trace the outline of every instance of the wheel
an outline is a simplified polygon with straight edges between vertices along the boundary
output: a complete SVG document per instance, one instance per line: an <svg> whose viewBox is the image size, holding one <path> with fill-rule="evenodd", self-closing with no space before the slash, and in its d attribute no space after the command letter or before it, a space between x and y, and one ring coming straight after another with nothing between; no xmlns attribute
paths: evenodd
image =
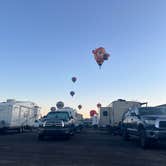
<svg viewBox="0 0 166 166"><path fill-rule="evenodd" d="M44 140L44 135L39 134L38 136L38 140Z"/></svg>
<svg viewBox="0 0 166 166"><path fill-rule="evenodd" d="M1 129L0 132L0 134L5 134L7 130L3 129Z"/></svg>
<svg viewBox="0 0 166 166"><path fill-rule="evenodd" d="M68 134L67 135L66 134L64 138L66 139L64 140L69 140L70 139L70 135Z"/></svg>
<svg viewBox="0 0 166 166"><path fill-rule="evenodd" d="M129 136L126 128L124 128L122 134L124 140L127 141L129 140Z"/></svg>
<svg viewBox="0 0 166 166"><path fill-rule="evenodd" d="M146 136L145 130L143 129L141 129L140 132L140 144L143 149L146 149L149 145L149 140Z"/></svg>
<svg viewBox="0 0 166 166"><path fill-rule="evenodd" d="M70 130L70 135L73 136L74 136L75 132L76 134L76 130L75 126L72 126Z"/></svg>

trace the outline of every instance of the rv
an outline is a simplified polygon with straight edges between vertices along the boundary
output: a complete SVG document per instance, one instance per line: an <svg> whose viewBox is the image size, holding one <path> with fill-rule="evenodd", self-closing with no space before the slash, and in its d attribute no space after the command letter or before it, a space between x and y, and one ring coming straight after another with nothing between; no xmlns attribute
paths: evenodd
<svg viewBox="0 0 166 166"><path fill-rule="evenodd" d="M128 109L134 108L134 107L138 108L142 106L144 104L148 104L146 103L142 103L135 101L128 101L120 99L116 101L114 101L106 107L101 107L100 110L100 127L107 127L111 129L111 131L119 131L121 128L121 123L124 113L128 111Z"/></svg>
<svg viewBox="0 0 166 166"><path fill-rule="evenodd" d="M92 121L92 125L94 128L98 128L99 120L98 115L95 115L91 117Z"/></svg>
<svg viewBox="0 0 166 166"><path fill-rule="evenodd" d="M100 108L100 112L99 127L102 128L110 128L111 122L111 107L102 107Z"/></svg>
<svg viewBox="0 0 166 166"><path fill-rule="evenodd" d="M22 131L26 128L32 129L34 125L35 120L39 119L40 113L40 109L35 103L26 101L18 101L11 99L10 99L5 102L1 102L0 105L0 131L2 132L13 129L18 131L19 132L24 132Z"/></svg>

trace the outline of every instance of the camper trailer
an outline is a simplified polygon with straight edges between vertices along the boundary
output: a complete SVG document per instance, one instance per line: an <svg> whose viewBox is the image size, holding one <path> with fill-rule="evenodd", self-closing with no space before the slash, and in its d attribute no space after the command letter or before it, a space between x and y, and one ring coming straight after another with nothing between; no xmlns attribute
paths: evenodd
<svg viewBox="0 0 166 166"><path fill-rule="evenodd" d="M3 132L8 130L12 130L12 129L17 130L20 132L24 132L22 131L26 128L33 128L35 120L36 120L39 118L40 114L40 109L35 103L26 101L18 101L11 99L9 99L5 102L1 102L0 105L0 131Z"/></svg>
<svg viewBox="0 0 166 166"><path fill-rule="evenodd" d="M100 112L100 127L107 127L111 129L112 131L116 131L120 130L121 126L122 116L123 118L124 113L128 111L128 109L135 107L139 108L140 107L144 104L148 104L146 103L142 103L135 101L128 101L120 99L116 101L114 101L106 107L101 107Z"/></svg>
<svg viewBox="0 0 166 166"><path fill-rule="evenodd" d="M99 127L102 128L110 128L111 122L111 107L102 107L100 108L100 112Z"/></svg>

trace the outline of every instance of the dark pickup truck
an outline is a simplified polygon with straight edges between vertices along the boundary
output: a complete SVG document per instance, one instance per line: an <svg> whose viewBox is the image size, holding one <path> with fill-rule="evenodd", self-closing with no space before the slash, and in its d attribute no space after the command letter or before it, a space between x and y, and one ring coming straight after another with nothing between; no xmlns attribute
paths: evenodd
<svg viewBox="0 0 166 166"><path fill-rule="evenodd" d="M69 138L70 136L74 134L74 124L73 119L69 114L67 111L55 111L48 113L48 114L45 120L42 125L40 125L39 129L38 138L39 140L43 140L45 136L65 136L65 138Z"/></svg>
<svg viewBox="0 0 166 166"><path fill-rule="evenodd" d="M146 148L153 142L154 143L161 140L166 140L166 109L164 106L163 108L157 107L143 107L139 108L134 108L125 113L122 119L122 133L124 140L129 140L129 138L133 136L139 138L141 147Z"/></svg>

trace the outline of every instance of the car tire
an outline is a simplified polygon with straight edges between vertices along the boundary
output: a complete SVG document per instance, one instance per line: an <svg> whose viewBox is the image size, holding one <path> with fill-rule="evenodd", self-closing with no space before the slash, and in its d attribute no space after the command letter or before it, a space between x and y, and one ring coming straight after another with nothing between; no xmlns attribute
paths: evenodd
<svg viewBox="0 0 166 166"><path fill-rule="evenodd" d="M70 139L70 135L68 134L69 135L65 135L65 140L69 140Z"/></svg>
<svg viewBox="0 0 166 166"><path fill-rule="evenodd" d="M127 128L124 128L122 133L123 139L123 140L128 141L129 141L129 135L127 131Z"/></svg>
<svg viewBox="0 0 166 166"><path fill-rule="evenodd" d="M0 134L4 134L8 131L5 129L1 129L0 132Z"/></svg>
<svg viewBox="0 0 166 166"><path fill-rule="evenodd" d="M145 130L143 129L141 129L140 132L140 144L143 149L144 149L148 148L149 144L149 140L146 136Z"/></svg>

